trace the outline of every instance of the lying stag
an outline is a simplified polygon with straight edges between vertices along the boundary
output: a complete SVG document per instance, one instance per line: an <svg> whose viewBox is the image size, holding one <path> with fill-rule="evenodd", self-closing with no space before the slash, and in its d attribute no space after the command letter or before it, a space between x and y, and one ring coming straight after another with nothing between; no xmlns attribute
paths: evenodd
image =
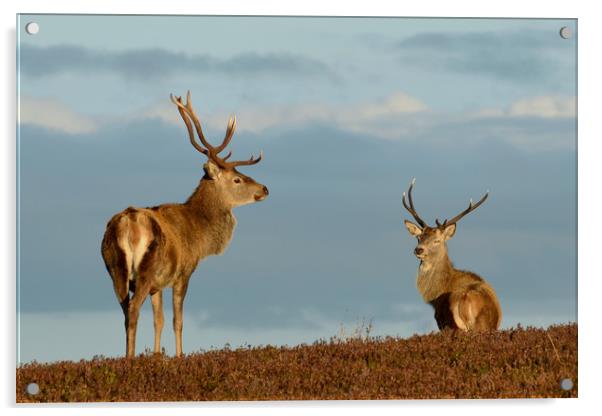
<svg viewBox="0 0 602 416"><path fill-rule="evenodd" d="M450 220L445 220L441 224L437 218L435 227L430 227L420 218L415 209L412 198L412 191L415 181L413 180L408 191L408 205L404 191L402 201L403 205L415 219L418 225L406 220L404 222L410 234L418 238L418 244L413 252L420 261L417 279L417 288L426 303L431 304L434 308L436 321L439 329L448 328L467 330L494 330L498 328L502 317L501 308L493 288L479 276L472 272L455 269L449 259L446 242L451 239L456 230L456 223L463 217L480 206L489 197L487 192L474 206L471 199L468 208Z"/></svg>
<svg viewBox="0 0 602 416"><path fill-rule="evenodd" d="M107 226L102 243L102 255L107 269L112 279L115 292L125 317L126 341L126 357L134 357L137 322L140 309L147 296L151 296L155 330L154 353L160 352L160 340L163 323L162 290L168 287L173 287L173 322L176 344L176 356L182 356L183 303L190 277L200 261L206 257L223 253L231 239L236 223L232 208L260 201L267 197L269 189L235 170L237 166L257 164L263 156L243 161L227 161L232 152L223 157L218 156L229 144L236 127L236 118L230 118L224 140L219 146L213 147L204 137L200 122L193 109L189 92L184 106L181 97L171 99L176 106L186 126L192 147L209 158L204 165L204 174L199 184L187 201L181 204L165 204L150 208L140 208L130 207L112 217ZM191 120L202 144L196 142Z"/></svg>

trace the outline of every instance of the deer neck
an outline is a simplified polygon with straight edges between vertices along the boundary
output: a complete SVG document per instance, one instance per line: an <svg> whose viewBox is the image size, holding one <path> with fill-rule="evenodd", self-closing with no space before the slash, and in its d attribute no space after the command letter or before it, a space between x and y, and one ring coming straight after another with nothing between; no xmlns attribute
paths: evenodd
<svg viewBox="0 0 602 416"><path fill-rule="evenodd" d="M203 179L184 205L192 212L194 226L198 229L196 234L201 237L203 243L199 246L202 251L201 257L208 255L220 254L224 252L228 245L232 237L236 224L236 219L232 211L232 207L225 205L218 192L213 181L205 179Z"/></svg>
<svg viewBox="0 0 602 416"><path fill-rule="evenodd" d="M429 259L422 260L419 267L416 284L419 291L425 302L430 302L449 290L453 267L446 251L437 257Z"/></svg>

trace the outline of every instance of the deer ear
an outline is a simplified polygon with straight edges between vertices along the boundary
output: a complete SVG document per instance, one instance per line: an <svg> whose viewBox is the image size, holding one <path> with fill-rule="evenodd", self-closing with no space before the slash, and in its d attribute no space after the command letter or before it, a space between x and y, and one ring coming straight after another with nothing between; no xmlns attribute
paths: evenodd
<svg viewBox="0 0 602 416"><path fill-rule="evenodd" d="M452 238L455 233L456 229L456 224L453 224L449 225L443 230L443 234L444 238L446 241Z"/></svg>
<svg viewBox="0 0 602 416"><path fill-rule="evenodd" d="M221 170L213 161L209 160L203 166L205 173L209 178L214 180L219 178L221 174Z"/></svg>
<svg viewBox="0 0 602 416"><path fill-rule="evenodd" d="M422 234L423 230L417 225L408 220L404 220L404 223L410 234L416 237Z"/></svg>

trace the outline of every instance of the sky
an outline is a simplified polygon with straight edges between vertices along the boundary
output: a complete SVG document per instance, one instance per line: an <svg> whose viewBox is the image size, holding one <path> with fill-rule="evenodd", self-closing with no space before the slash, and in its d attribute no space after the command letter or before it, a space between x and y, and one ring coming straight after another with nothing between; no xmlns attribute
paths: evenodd
<svg viewBox="0 0 602 416"><path fill-rule="evenodd" d="M190 352L232 345L293 345L338 336L351 336L371 323L371 336L405 336L437 330L431 308L423 303L414 284L419 261L411 254L416 243L403 226L402 193L416 177L414 196L420 215L432 224L435 218L452 217L489 189L488 202L461 221L448 249L455 266L477 272L494 286L503 308L502 327L541 326L576 321L576 37L562 39L557 32L565 25L577 32L575 20L226 17L176 17L20 15L18 30L19 90L18 187L18 362L49 361L123 355L125 344L122 314L100 255L100 243L108 218L126 207L185 201L202 176L203 156L191 148L182 122L168 95L190 92L207 136L215 142L223 137L229 115L237 115L237 131L230 146L238 160L264 150L263 162L240 170L269 187L270 195L266 201L234 210L239 223L226 253L203 260L192 277L184 307L184 352ZM145 302L138 325L137 352L153 346L151 302ZM164 304L166 319L162 343L168 353L175 352L171 323L171 293L167 290ZM41 26L38 35L25 34L24 25L33 20Z"/></svg>

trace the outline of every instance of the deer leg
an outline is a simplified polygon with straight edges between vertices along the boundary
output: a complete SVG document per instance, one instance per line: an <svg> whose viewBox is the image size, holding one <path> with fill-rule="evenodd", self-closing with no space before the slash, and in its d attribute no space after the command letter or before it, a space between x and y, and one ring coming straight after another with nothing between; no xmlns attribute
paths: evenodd
<svg viewBox="0 0 602 416"><path fill-rule="evenodd" d="M149 285L137 285L136 291L130 300L128 306L127 329L127 357L131 358L135 356L135 348L136 332L140 309L150 291Z"/></svg>
<svg viewBox="0 0 602 416"><path fill-rule="evenodd" d="M128 288L124 285L119 285L114 282L114 287L117 298L120 305L122 309L124 316L124 322L126 338L126 355L129 348L128 345L128 338L127 333L128 335L129 317L129 304L130 298Z"/></svg>
<svg viewBox="0 0 602 416"><path fill-rule="evenodd" d="M151 295L151 300L153 309L154 327L155 336L154 339L154 353L161 353L160 345L160 341L164 322L163 312L162 295L162 291L160 290Z"/></svg>
<svg viewBox="0 0 602 416"><path fill-rule="evenodd" d="M183 303L186 293L188 285L188 281L177 284L173 286L173 324L175 336L176 346L176 357L180 357L182 354L182 339L183 317Z"/></svg>
<svg viewBox="0 0 602 416"><path fill-rule="evenodd" d="M124 315L124 321L126 340L126 356L129 349L128 326L129 328L129 299L130 301L129 294L127 295L123 301L120 302L121 307Z"/></svg>
<svg viewBox="0 0 602 416"><path fill-rule="evenodd" d="M128 274L126 254L121 249L116 249L108 254L109 255L116 256L115 264L111 264L110 261L114 258L110 258L109 263L107 267L112 278L114 291L121 308L124 315L124 322L126 338L126 355L128 350L128 339L127 335L129 322L129 303L130 299L129 292L129 283L130 283ZM103 250L103 256L106 254Z"/></svg>

